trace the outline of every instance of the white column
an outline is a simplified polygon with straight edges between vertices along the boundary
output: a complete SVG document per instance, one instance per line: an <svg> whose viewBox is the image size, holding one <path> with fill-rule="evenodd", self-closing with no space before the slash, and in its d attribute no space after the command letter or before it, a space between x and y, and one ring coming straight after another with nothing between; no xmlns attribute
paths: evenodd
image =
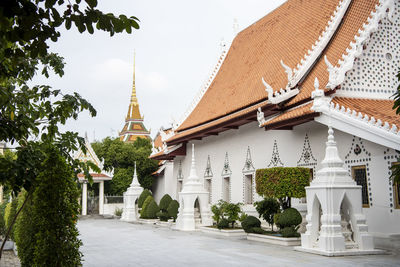
<svg viewBox="0 0 400 267"><path fill-rule="evenodd" d="M83 182L82 187L82 215L87 215L87 183L85 182Z"/></svg>
<svg viewBox="0 0 400 267"><path fill-rule="evenodd" d="M101 216L104 212L104 181L101 181L99 185L99 213Z"/></svg>

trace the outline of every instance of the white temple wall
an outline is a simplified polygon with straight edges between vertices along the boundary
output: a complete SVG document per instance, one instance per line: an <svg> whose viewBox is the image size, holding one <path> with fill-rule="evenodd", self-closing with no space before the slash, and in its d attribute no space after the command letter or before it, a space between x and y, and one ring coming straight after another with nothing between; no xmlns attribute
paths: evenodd
<svg viewBox="0 0 400 267"><path fill-rule="evenodd" d="M168 192L165 187L165 182L168 178L165 177L165 173L164 171L164 175L160 175L155 177L152 187L152 191L154 199L156 202L158 204L163 195L167 192Z"/></svg>
<svg viewBox="0 0 400 267"><path fill-rule="evenodd" d="M265 131L254 122L240 127L238 130L231 130L221 133L217 136L211 136L200 140L192 141L195 145L197 175L203 179L207 163L207 158L210 154L211 169L213 173L211 198L214 205L223 195L223 180L222 173L224 166L226 152L228 153L229 167L231 171L230 180L230 202L244 202L244 191L243 170L246 160L246 153L249 145L253 165L255 169L266 168L276 166L283 166L287 167L300 166L312 168L318 171L325 152L325 143L327 139L327 127L316 122L310 122L296 127L292 130L275 130ZM400 209L394 209L392 187L389 183L388 164L384 157L398 154L394 151L374 143L359 139L340 131L335 131L335 140L337 140L340 157L345 161L350 173L352 166L367 165L368 190L371 195L370 207L363 209L368 221L370 232L390 234L400 233L400 229L396 226L396 222L400 221ZM185 181L190 171L190 157L177 157L174 162L173 178L169 179L173 184L168 193L172 196L177 187L177 178L179 161L182 161L182 169ZM302 156L307 147L305 140L307 134L311 150L310 158L307 163ZM362 141L362 153L355 155L353 151L356 143ZM253 179L253 202L262 199L255 191L255 182ZM254 213L253 205L245 205L244 210ZM273 153L278 157L276 161L271 160ZM273 151L275 139L277 146L277 151ZM295 205L299 200L294 200L291 204ZM189 149L186 155L191 155ZM190 148L191 141L186 147ZM390 160L395 161L395 156Z"/></svg>

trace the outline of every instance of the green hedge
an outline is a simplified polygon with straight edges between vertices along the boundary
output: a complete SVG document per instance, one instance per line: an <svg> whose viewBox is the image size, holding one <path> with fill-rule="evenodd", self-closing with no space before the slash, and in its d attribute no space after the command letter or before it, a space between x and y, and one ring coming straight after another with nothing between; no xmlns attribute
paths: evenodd
<svg viewBox="0 0 400 267"><path fill-rule="evenodd" d="M254 233L253 228L260 228L261 226L261 221L257 218L253 216L247 216L241 223L241 225L243 229L246 233Z"/></svg>
<svg viewBox="0 0 400 267"><path fill-rule="evenodd" d="M144 219L155 219L157 218L157 214L160 210L157 204L152 196L148 196L144 202L140 217Z"/></svg>
<svg viewBox="0 0 400 267"><path fill-rule="evenodd" d="M309 185L310 174L310 170L308 168L296 167L273 167L275 168L259 169L256 172L256 190L258 194L267 197L271 197L275 198L280 199L287 197L301 198L305 196L305 187Z"/></svg>
<svg viewBox="0 0 400 267"><path fill-rule="evenodd" d="M10 202L6 205L4 215L5 226L5 230L6 232L9 228L14 218L17 211L18 200L17 197L14 197L11 202ZM10 239L14 241L15 239L14 237L15 227L13 227L9 236Z"/></svg>

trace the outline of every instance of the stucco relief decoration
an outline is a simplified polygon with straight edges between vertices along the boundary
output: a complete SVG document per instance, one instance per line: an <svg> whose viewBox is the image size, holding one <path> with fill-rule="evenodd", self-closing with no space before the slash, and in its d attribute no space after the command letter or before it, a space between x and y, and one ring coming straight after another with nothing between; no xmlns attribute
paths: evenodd
<svg viewBox="0 0 400 267"><path fill-rule="evenodd" d="M230 168L228 154L228 152L226 152L225 156L224 167L222 172L222 176L228 176L232 174L232 172Z"/></svg>
<svg viewBox="0 0 400 267"><path fill-rule="evenodd" d="M317 165L317 160L314 156L312 152L312 151L308 135L307 133L305 136L302 152L302 153L299 160L297 162L297 166L313 166Z"/></svg>
<svg viewBox="0 0 400 267"><path fill-rule="evenodd" d="M182 181L184 178L182 168L182 164L180 160L179 162L178 173L177 177L178 181Z"/></svg>
<svg viewBox="0 0 400 267"><path fill-rule="evenodd" d="M276 139L274 141L273 150L270 163L269 164L267 167L280 167L284 166L280 158L279 152Z"/></svg>
<svg viewBox="0 0 400 267"><path fill-rule="evenodd" d="M259 123L259 127L261 127L265 122L264 111L263 113L260 106L257 111L257 119Z"/></svg>
<svg viewBox="0 0 400 267"><path fill-rule="evenodd" d="M255 170L252 160L251 155L250 149L249 145L247 149L246 160L244 166L242 170L245 173L250 172L254 172Z"/></svg>
<svg viewBox="0 0 400 267"><path fill-rule="evenodd" d="M353 69L355 59L361 56L365 44L369 43L372 34L378 30L379 24L383 18L387 17L389 21L393 23L394 5L394 0L381 0L375 11L371 13L371 15L363 26L363 28L359 30L353 41L350 43L350 47L348 47L342 57L338 62L338 66L334 66L334 65L330 63L326 55L324 57L328 72L329 72L329 81L326 87L332 89L343 83L347 72Z"/></svg>
<svg viewBox="0 0 400 267"><path fill-rule="evenodd" d="M211 168L210 157L208 154L206 169L204 175L205 178L211 178L213 177L213 173Z"/></svg>

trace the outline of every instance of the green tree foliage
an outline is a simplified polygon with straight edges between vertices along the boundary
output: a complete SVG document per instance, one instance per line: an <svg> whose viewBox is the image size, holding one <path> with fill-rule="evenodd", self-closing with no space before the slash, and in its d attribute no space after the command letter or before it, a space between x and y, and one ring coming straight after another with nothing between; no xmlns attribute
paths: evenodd
<svg viewBox="0 0 400 267"><path fill-rule="evenodd" d="M71 167L66 164L66 160L59 154L57 149L49 147L47 151L48 158L42 163L46 167L43 172L39 174L33 195L32 217L36 230L34 246L35 248L33 261L35 266L80 266L82 254L79 252L79 248L82 243L78 238L79 233L76 226L79 212L79 205L77 201L79 195L79 191L75 181L75 175Z"/></svg>
<svg viewBox="0 0 400 267"><path fill-rule="evenodd" d="M92 146L98 157L104 159L104 168L107 170L114 168L114 177L110 184L110 188L106 188L106 193L117 194L122 195L130 185L134 172L134 165L136 161L138 178L140 185L150 190L154 179L151 174L158 169L158 162L149 158L152 146L150 140L142 138L137 138L134 143L126 143L121 141L117 138L113 139L113 138L108 137L100 142L93 143Z"/></svg>
<svg viewBox="0 0 400 267"><path fill-rule="evenodd" d="M274 219L274 214L278 213L280 209L280 205L278 201L274 198L264 198L264 200L257 202L254 203L256 209L259 214L259 218L261 218L261 217L272 227L272 231L273 231Z"/></svg>
<svg viewBox="0 0 400 267"><path fill-rule="evenodd" d="M309 185L310 173L308 168L296 167L273 167L275 168L261 169L256 170L256 190L259 195L266 197L270 197L278 199L283 209L287 208L291 206L290 200L292 197L296 198L300 198L305 197L305 187Z"/></svg>
<svg viewBox="0 0 400 267"><path fill-rule="evenodd" d="M172 200L169 205L167 209L167 210L169 217L173 218L175 223L175 221L176 221L179 210L179 202L176 200Z"/></svg>
<svg viewBox="0 0 400 267"><path fill-rule="evenodd" d="M143 205L145 201L148 197L148 196L152 196L152 194L150 190L146 189L144 189L140 195L138 199L138 206L139 208L143 208Z"/></svg>
<svg viewBox="0 0 400 267"><path fill-rule="evenodd" d="M211 207L211 211L213 212L213 218L216 222L218 227L218 225L222 219L226 219L228 222L228 227L230 224L233 229L234 225L237 220L239 220L240 215L241 211L241 207L242 203L229 203L223 200L219 200L219 202ZM222 224L225 225L225 222Z"/></svg>

